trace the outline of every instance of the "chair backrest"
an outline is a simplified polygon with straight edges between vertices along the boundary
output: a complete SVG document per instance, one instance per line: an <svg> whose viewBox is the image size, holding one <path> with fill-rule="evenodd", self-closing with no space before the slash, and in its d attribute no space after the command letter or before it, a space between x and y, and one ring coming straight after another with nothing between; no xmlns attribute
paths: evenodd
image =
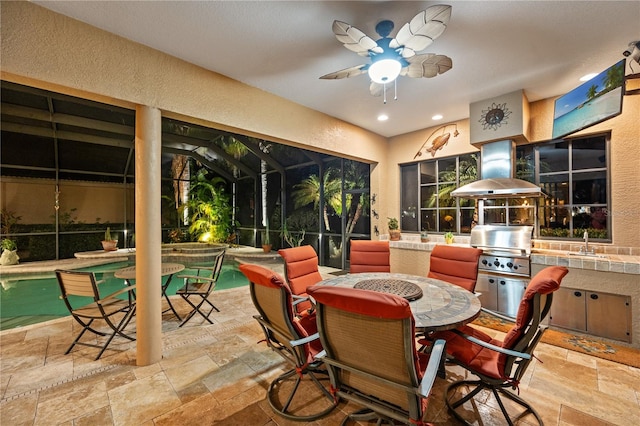
<svg viewBox="0 0 640 426"><path fill-rule="evenodd" d="M317 285L310 288L309 293L316 302L316 319L321 342L326 353L325 362L330 374L333 387L339 391L353 392L368 401L372 398L391 403L410 413L413 418L421 418L421 398L416 394L375 379L367 375L375 376L413 388L419 385L421 377L414 337L415 333L414 319L408 302L399 296L366 290ZM329 360L357 369L362 373L348 371L331 364Z"/></svg>
<svg viewBox="0 0 640 426"><path fill-rule="evenodd" d="M285 346L293 354L300 359L312 361L314 356L322 349L318 340L316 344L293 347L288 342L305 337L315 332L315 318L305 318L302 322L294 316L294 311L292 303L292 294L283 277L275 272L262 266L253 264L240 264L239 269L249 280L251 297L260 317L259 321L265 328L265 333L272 343ZM314 323L312 328L308 325L310 321Z"/></svg>
<svg viewBox="0 0 640 426"><path fill-rule="evenodd" d="M73 305L69 300L68 296L75 296L90 297L94 299L94 301L100 300L99 292L96 281L95 276L92 272L88 272L61 270L56 270L55 274L60 287L62 298L70 311L74 309Z"/></svg>
<svg viewBox="0 0 640 426"><path fill-rule="evenodd" d="M355 240L350 240L350 273L375 272L390 272L390 256L389 241Z"/></svg>
<svg viewBox="0 0 640 426"><path fill-rule="evenodd" d="M223 250L216 255L214 262L214 268L212 272L211 278L216 281L217 281L220 275L222 268L226 251L224 248Z"/></svg>
<svg viewBox="0 0 640 426"><path fill-rule="evenodd" d="M562 280L568 272L567 267L557 266L549 266L537 273L530 281L521 300L514 325L507 333L502 343L503 348L531 354L546 328L540 326L550 310L553 298L553 294L560 286ZM516 372L512 373L513 364L519 358L501 353L498 359L498 367L505 377L513 377L518 381L531 360L520 360Z"/></svg>
<svg viewBox="0 0 640 426"><path fill-rule="evenodd" d="M461 247L446 245L436 245L430 255L430 269L428 277L442 280L459 286L473 292L475 289L478 271L478 261L483 250L469 247Z"/></svg>
<svg viewBox="0 0 640 426"><path fill-rule="evenodd" d="M323 279L318 269L318 257L312 246L308 245L284 249L280 249L278 252L285 262L285 277L293 293L297 295L306 295L308 287L313 285L319 282Z"/></svg>

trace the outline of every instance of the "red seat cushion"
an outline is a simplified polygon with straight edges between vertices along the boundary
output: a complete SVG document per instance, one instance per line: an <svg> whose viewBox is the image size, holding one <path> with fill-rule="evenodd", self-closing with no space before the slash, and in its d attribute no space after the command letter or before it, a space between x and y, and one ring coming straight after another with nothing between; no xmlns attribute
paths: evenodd
<svg viewBox="0 0 640 426"><path fill-rule="evenodd" d="M308 289L309 295L315 299L317 303L325 305L348 312L371 317L383 319L402 320L409 319L411 326L411 335L415 335L415 327L414 318L408 301L401 297L396 295L360 289L315 285ZM413 356L419 378L421 379L429 359L420 361L415 345L412 345L413 351Z"/></svg>
<svg viewBox="0 0 640 426"><path fill-rule="evenodd" d="M335 308L349 312L378 318L395 319L413 318L409 304L404 298L391 294L359 289L318 285L309 288L308 292L316 301Z"/></svg>
<svg viewBox="0 0 640 426"><path fill-rule="evenodd" d="M467 326L459 327L458 331L494 345L512 350L522 337L533 316L533 299L536 294L548 294L558 289L563 278L568 272L567 268L559 266L551 266L545 268L533 277L527 287L519 306L515 324L507 333L503 341L493 339L485 333L472 327ZM432 338L442 338L447 341L446 348L447 352L461 363L482 374L498 379L507 379L509 372L505 372L506 355L480 346L471 342L454 332L447 331L435 333Z"/></svg>
<svg viewBox="0 0 640 426"><path fill-rule="evenodd" d="M314 249L309 245L279 250L278 252L285 261L285 274L290 287L293 294L304 297L307 296L307 288L319 282L323 279L318 270L318 258ZM296 305L297 312L302 312L312 307L310 303L305 301Z"/></svg>
<svg viewBox="0 0 640 426"><path fill-rule="evenodd" d="M350 273L375 272L390 272L390 251L388 241L354 240L350 240Z"/></svg>
<svg viewBox="0 0 640 426"><path fill-rule="evenodd" d="M433 250L430 256L430 270L427 277L443 280L459 286L473 292L476 284L478 269L478 259L482 252L480 249L465 247L458 247L446 245L436 245Z"/></svg>
<svg viewBox="0 0 640 426"><path fill-rule="evenodd" d="M241 264L238 269L254 284L276 289L280 289L285 292L286 296L285 306L287 310L287 315L296 330L297 334L302 338L307 337L317 332L316 318L314 314L309 314L299 318L295 317L293 312L291 291L289 287L282 276L271 270L262 266L253 264ZM321 341L317 339L305 345L305 349L307 357L307 362L313 362L315 355L322 351Z"/></svg>

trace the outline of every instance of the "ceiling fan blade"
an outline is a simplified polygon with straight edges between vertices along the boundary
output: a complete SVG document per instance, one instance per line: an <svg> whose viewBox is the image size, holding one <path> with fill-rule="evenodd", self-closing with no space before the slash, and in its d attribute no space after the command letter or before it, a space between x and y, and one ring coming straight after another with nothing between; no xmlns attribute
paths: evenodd
<svg viewBox="0 0 640 426"><path fill-rule="evenodd" d="M352 77L360 75L366 73L366 68L368 64L363 64L356 66L352 67L335 72L321 76L320 79L339 79Z"/></svg>
<svg viewBox="0 0 640 426"><path fill-rule="evenodd" d="M343 22L335 20L332 26L332 30L339 41L348 49L358 54L358 55L368 57L370 51L380 54L383 53L383 49L372 39L360 30L355 27Z"/></svg>
<svg viewBox="0 0 640 426"><path fill-rule="evenodd" d="M428 54L420 54L407 59L409 66L405 67L406 71L403 75L413 78L430 78L446 72L452 68L452 59L444 55Z"/></svg>
<svg viewBox="0 0 640 426"><path fill-rule="evenodd" d="M416 51L421 51L431 44L434 40L444 32L450 19L451 13L451 6L447 5L434 5L419 13L408 23L401 28L394 39L388 44L392 48L399 48L404 47L402 55L405 58L413 56Z"/></svg>
<svg viewBox="0 0 640 426"><path fill-rule="evenodd" d="M384 88L383 84L376 83L372 81L371 80L370 87L370 94L377 97L382 96Z"/></svg>

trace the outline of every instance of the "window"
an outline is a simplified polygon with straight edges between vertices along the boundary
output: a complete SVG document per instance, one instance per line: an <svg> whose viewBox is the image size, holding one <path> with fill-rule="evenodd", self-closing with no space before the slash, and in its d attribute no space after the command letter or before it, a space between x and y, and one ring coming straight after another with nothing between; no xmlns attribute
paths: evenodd
<svg viewBox="0 0 640 426"><path fill-rule="evenodd" d="M402 184L401 203L401 231L416 232L423 230L430 232L443 232L470 233L475 206L474 200L450 197L450 193L457 188L467 183L477 180L478 172L478 153L473 153L460 156L431 160L409 165L401 166L401 180Z"/></svg>
<svg viewBox="0 0 640 426"><path fill-rule="evenodd" d="M564 238L581 238L586 230L591 239L610 240L608 209L609 190L608 169L608 150L607 137L602 135L584 138L567 140L537 146L537 168L539 172L539 184L550 197L542 199L542 206L539 211L539 235L543 237Z"/></svg>
<svg viewBox="0 0 640 426"><path fill-rule="evenodd" d="M591 240L611 241L609 211L608 135L595 135L540 144L518 146L516 150L516 177L538 184L548 196L540 199L530 198L484 200L484 223L510 224L514 225L523 224L537 226L536 235L542 238L565 239L582 238L586 230ZM455 157L430 160L401 166L401 230L407 232L419 231L469 233L474 220L475 200L450 197L451 190L478 179L479 152Z"/></svg>

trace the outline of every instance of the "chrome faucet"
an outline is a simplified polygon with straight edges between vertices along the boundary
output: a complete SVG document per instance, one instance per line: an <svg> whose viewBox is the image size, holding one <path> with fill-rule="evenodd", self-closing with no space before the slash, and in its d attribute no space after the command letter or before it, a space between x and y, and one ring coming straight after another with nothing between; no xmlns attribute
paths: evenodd
<svg viewBox="0 0 640 426"><path fill-rule="evenodd" d="M588 232L589 231L585 230L583 235L583 239L585 243L585 245L584 246L580 248L580 252L586 254L595 254L595 250L593 249L589 250L589 237Z"/></svg>

